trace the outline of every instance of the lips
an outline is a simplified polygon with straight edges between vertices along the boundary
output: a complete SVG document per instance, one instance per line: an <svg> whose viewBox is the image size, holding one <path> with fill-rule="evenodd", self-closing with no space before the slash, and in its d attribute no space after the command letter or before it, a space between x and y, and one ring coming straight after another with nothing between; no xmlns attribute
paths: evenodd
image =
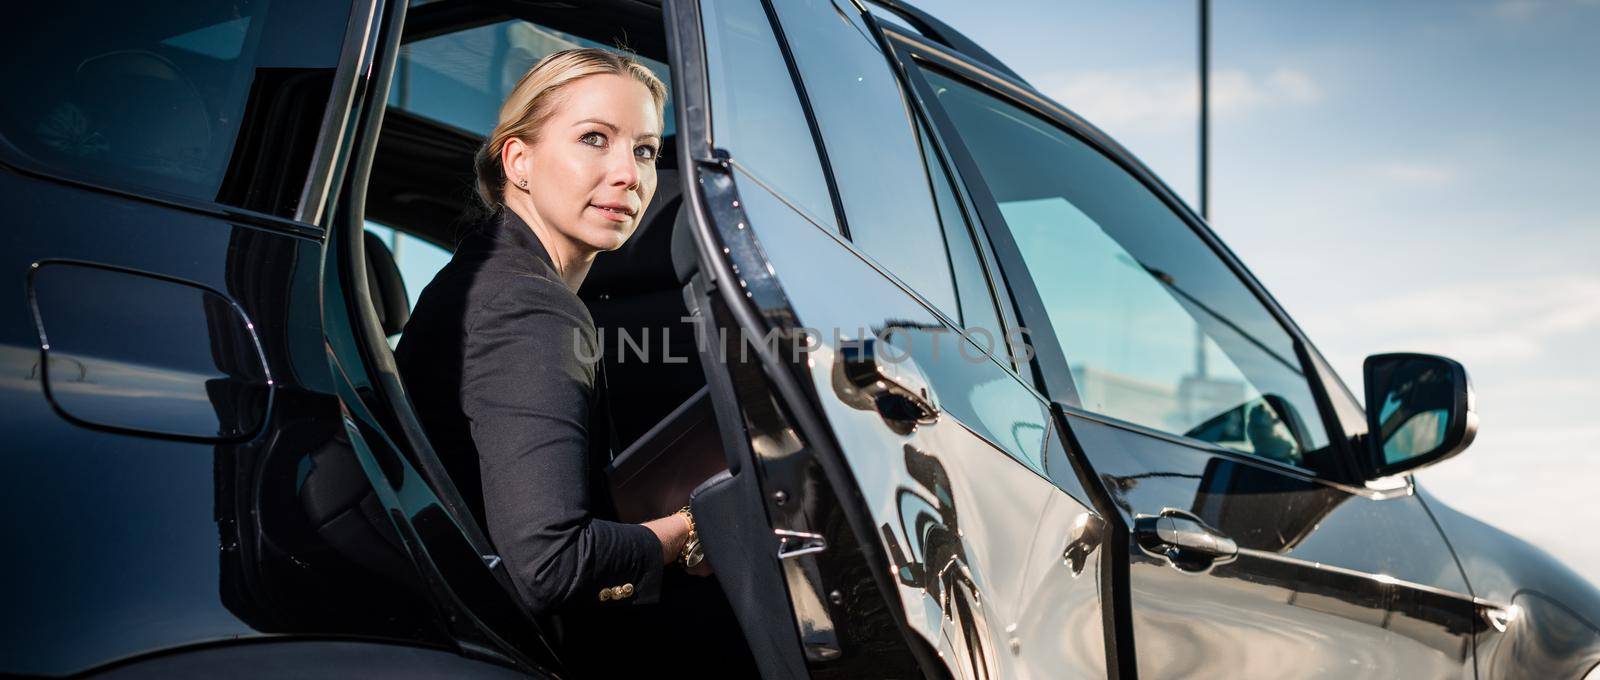
<svg viewBox="0 0 1600 680"><path fill-rule="evenodd" d="M621 203L616 203L607 202L603 203L591 203L590 207L595 208L608 218L620 221L630 219L635 216L636 210L625 204Z"/></svg>

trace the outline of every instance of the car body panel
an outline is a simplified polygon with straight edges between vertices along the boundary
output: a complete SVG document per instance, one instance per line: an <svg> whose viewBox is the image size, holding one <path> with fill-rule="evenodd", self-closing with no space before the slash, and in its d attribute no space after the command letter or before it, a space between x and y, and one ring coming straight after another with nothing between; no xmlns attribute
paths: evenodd
<svg viewBox="0 0 1600 680"><path fill-rule="evenodd" d="M1100 619L1095 581L1075 578L1058 557L1053 571L1037 571L1028 579L1030 554L1061 553L1070 533L1041 532L1040 518L1049 516L1054 530L1063 517L1096 516L1084 500L1071 497L1045 475L1045 442L1051 436L1047 405L1015 376L975 348L963 350L945 322L824 227L812 223L751 176L737 172L742 207L770 265L768 275L779 281L803 333L810 336L804 361L819 402L876 523L903 551L893 567L900 581L899 598L912 624L931 646L949 635L967 669L981 677L1020 675L1006 631L1048 640L1064 632L1020 629L1019 604L1035 596L1024 587L1084 592L1082 610L1059 613L1076 622L1089 622L1097 640ZM877 411L846 403L836 388L835 363L839 345L871 335L882 338L897 331L942 397L948 410L939 421L904 435L894 432ZM1099 664L1093 658L1077 660L1079 673L1099 675ZM968 425L952 414L961 411L985 411ZM851 291L849 304L838 304L840 290ZM912 336L910 329L942 328ZM1071 468L1051 472L1073 476ZM975 372L981 383L964 379ZM737 149L728 150L737 164ZM1052 503L1063 507L1046 513ZM960 399L973 404L962 410Z"/></svg>
<svg viewBox="0 0 1600 680"><path fill-rule="evenodd" d="M1476 648L1479 678L1554 677L1582 677L1600 665L1600 589L1537 547L1457 510L1432 495L1419 484L1418 496L1446 534L1478 602L1490 605L1494 620L1477 630Z"/></svg>
<svg viewBox="0 0 1600 680"><path fill-rule="evenodd" d="M1472 675L1472 635L1482 623L1451 553L1416 497L1407 495L1378 499L1287 473L1244 457L1185 446L1081 416L1070 418L1074 430L1127 521L1173 508L1191 513L1238 544L1238 559L1189 574L1135 546L1130 553L1133 620L1142 677L1261 675L1290 662L1306 677L1338 677L1403 670L1431 677Z"/></svg>
<svg viewBox="0 0 1600 680"><path fill-rule="evenodd" d="M2 670L21 673L67 674L167 646L299 631L436 639L405 596L386 595L392 604L375 607L370 588L351 588L343 560L311 545L294 487L313 453L331 444L341 428L318 317L321 242L303 225L271 219L202 214L6 172L0 185L12 215L3 267L17 273L16 302L5 311L6 396L0 424L9 445L1 460L10 489L3 497L7 542L27 549L0 565L8 606ZM272 381L272 406L257 434L245 440L195 441L81 424L58 414L42 388L41 342L23 286L33 262L69 260L151 274L219 293L253 324ZM229 337L197 337L192 323L109 328L131 351L149 355L153 347L203 347ZM147 420L135 394L101 391L109 409L122 399L131 409L122 422ZM109 365L121 360L113 344L97 357ZM81 375L85 389L94 389L98 374ZM169 314L202 314L197 308L169 310Z"/></svg>

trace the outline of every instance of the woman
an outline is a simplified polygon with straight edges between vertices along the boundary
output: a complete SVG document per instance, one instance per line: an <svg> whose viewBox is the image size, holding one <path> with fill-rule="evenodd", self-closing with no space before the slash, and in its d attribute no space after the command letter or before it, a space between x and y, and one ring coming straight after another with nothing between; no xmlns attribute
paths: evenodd
<svg viewBox="0 0 1600 680"><path fill-rule="evenodd" d="M688 558L698 545L687 510L640 525L609 521L610 504L600 470L608 459L596 406L596 363L583 360L599 356L594 321L575 294L597 254L621 247L633 232L656 190L655 160L661 141L665 87L650 71L629 57L597 49L574 49L547 55L520 80L502 106L497 124L475 161L479 195L495 214L462 240L449 263L424 290L395 352L398 366L431 441L509 569L524 603L535 613L587 617L584 609L654 601L665 565Z"/></svg>

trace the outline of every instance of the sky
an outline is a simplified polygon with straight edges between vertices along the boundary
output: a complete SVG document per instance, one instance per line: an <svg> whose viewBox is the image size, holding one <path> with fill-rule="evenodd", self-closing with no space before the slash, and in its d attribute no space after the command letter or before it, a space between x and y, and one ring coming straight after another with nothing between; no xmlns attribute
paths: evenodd
<svg viewBox="0 0 1600 680"><path fill-rule="evenodd" d="M1475 444L1459 456L1417 474L1419 483L1445 502L1532 542L1600 585L1600 538L1576 539L1572 528L1600 521L1600 342L1600 59L1600 0L1498 0L1314 3L1212 0L1210 224L1303 329L1359 397L1363 357L1396 350L1443 354L1464 363L1475 385L1480 428ZM1079 0L917 0L915 4L973 38L1045 93L1118 139L1191 204L1198 206L1197 2L1090 3Z"/></svg>

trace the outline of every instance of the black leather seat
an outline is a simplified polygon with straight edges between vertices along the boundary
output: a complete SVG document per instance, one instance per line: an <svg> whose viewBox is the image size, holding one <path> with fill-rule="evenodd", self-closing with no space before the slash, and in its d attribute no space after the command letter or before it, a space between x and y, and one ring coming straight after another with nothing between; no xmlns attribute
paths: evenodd
<svg viewBox="0 0 1600 680"><path fill-rule="evenodd" d="M339 430L324 445L309 453L309 468L299 489L301 506L310 525L325 542L350 561L408 587L420 588L403 547L362 469L345 433ZM397 264L391 251L379 236L371 232L364 232L366 274L372 301L384 333L389 336L397 335L409 317L409 298ZM385 473L400 474L397 469Z"/></svg>
<svg viewBox="0 0 1600 680"><path fill-rule="evenodd" d="M598 256L579 293L601 331L609 400L618 438L612 447L619 452L706 384L696 347L694 325L682 319L688 314L681 293L682 285L674 263L673 246L675 228L684 215L679 174L670 159L664 157L659 161L657 194L641 220L639 228L623 248ZM634 344L619 347L619 334L626 335ZM643 361L636 349L649 342ZM662 148L673 148L670 138Z"/></svg>

